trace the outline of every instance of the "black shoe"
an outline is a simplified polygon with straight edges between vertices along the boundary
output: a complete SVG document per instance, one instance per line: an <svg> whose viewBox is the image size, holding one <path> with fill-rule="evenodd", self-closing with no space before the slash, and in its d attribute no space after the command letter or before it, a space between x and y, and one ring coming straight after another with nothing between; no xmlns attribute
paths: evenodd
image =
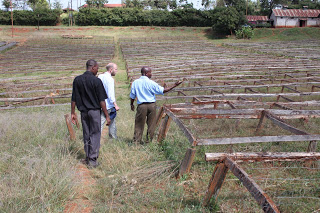
<svg viewBox="0 0 320 213"><path fill-rule="evenodd" d="M99 162L95 161L90 161L89 159L88 165L87 163L88 168L96 168L100 165Z"/></svg>
<svg viewBox="0 0 320 213"><path fill-rule="evenodd" d="M80 159L80 162L85 165L88 165L88 159L87 158L85 159Z"/></svg>

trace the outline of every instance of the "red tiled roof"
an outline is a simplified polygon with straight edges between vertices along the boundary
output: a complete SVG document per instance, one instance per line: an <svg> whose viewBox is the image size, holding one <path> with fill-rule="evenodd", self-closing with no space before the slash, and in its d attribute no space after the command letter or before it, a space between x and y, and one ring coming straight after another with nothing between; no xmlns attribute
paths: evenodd
<svg viewBox="0 0 320 213"><path fill-rule="evenodd" d="M250 22L251 20L251 22L256 21L268 21L268 16L257 16L250 15L246 16L248 21Z"/></svg>
<svg viewBox="0 0 320 213"><path fill-rule="evenodd" d="M318 17L320 13L320 10L309 9L305 10L301 9L274 9L272 10L275 16L295 17Z"/></svg>
<svg viewBox="0 0 320 213"><path fill-rule="evenodd" d="M109 8L122 7L126 6L124 5L126 4L104 4L104 7Z"/></svg>
<svg viewBox="0 0 320 213"><path fill-rule="evenodd" d="M125 4L104 4L104 8L112 8L121 7L125 7ZM84 4L83 6L80 6L84 8L88 7L88 4Z"/></svg>

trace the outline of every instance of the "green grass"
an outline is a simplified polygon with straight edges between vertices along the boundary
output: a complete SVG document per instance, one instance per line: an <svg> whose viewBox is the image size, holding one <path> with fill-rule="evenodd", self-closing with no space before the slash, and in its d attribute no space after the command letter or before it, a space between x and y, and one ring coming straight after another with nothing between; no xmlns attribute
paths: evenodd
<svg viewBox="0 0 320 213"><path fill-rule="evenodd" d="M209 207L202 207L202 201L215 165L204 161L204 152L225 152L231 148L227 146L196 147L196 157L190 173L176 180L173 176L190 145L176 124L172 122L166 139L160 144L156 142L143 146L132 145L135 112L130 111L129 89L125 66L118 44L119 39L124 37L139 38L182 36L196 36L205 40L209 32L206 28L179 28L139 27L81 27L82 30L76 30L80 27L40 27L40 31L34 31L32 27L16 27L29 29L31 31L18 33L14 38L10 38L10 27L4 26L0 32L0 40L23 39L27 36L57 36L63 34L75 34L114 37L116 44L116 56L112 61L118 64L119 73L115 76L116 82L116 97L120 110L117 115L118 141L102 140L99 160L102 166L92 170L96 184L93 191L87 193L86 197L94 206L93 212L261 212L261 209L243 185L229 172L220 193L217 203L212 200ZM63 114L70 113L70 106L55 107L1 111L0 116L0 156L0 212L62 212L66 203L74 198L76 182L75 166L84 155L81 129L76 129L76 142L69 141ZM199 138L207 138L252 135L259 120L240 121L222 120L197 120L185 122ZM297 177L315 179L320 177L319 170L311 171L302 168L303 164L285 164L281 167L295 166L299 169L288 171L281 169L270 169L274 166L280 166L273 163L262 164L243 164L247 172L254 177ZM319 28L314 28L291 29L255 29L255 38L246 42L264 42L296 40L302 39L305 32L310 38L319 39ZM273 196L279 196L286 192L302 195L304 190L316 198L318 187L312 182L306 186L301 185L294 191L292 182L267 182L270 180L258 182L260 186ZM231 147L235 151L305 151L309 142L295 143L244 144ZM292 200L281 201L280 208L282 212L311 212L320 208L319 203L307 201L310 207L303 204L304 200L298 200L293 204ZM318 133L319 120L310 118L309 122L289 121L293 125L312 133ZM259 135L288 134L267 121ZM60 72L27 74L30 76L43 76L62 75ZM210 41L217 44L225 42L240 42L231 38ZM19 77L24 75L17 73L1 77ZM105 72L104 64L100 64L100 72ZM72 83L72 78L61 81ZM68 76L73 73L65 72ZM159 101L158 106L164 103ZM30 80L22 82L34 82Z"/></svg>

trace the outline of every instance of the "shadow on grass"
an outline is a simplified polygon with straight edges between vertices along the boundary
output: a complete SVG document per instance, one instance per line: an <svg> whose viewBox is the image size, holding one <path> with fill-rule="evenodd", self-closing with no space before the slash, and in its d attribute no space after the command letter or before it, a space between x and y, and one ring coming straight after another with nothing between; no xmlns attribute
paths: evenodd
<svg viewBox="0 0 320 213"><path fill-rule="evenodd" d="M209 39L213 40L218 39L226 39L228 38L227 35L218 33L212 30L212 28L208 28L210 29L207 29L203 32L205 32L204 36Z"/></svg>
<svg viewBox="0 0 320 213"><path fill-rule="evenodd" d="M202 201L197 199L188 199L183 201L183 205L185 206L185 209L189 209L194 211L197 210L200 212L204 212L202 211L209 212L218 212L220 209L218 205L216 204L214 199L211 199L207 207L203 206Z"/></svg>
<svg viewBox="0 0 320 213"><path fill-rule="evenodd" d="M79 144L78 146L77 141L69 141L69 143L66 151L70 154L75 156L77 160L85 159L86 157L83 147L84 146L79 147Z"/></svg>

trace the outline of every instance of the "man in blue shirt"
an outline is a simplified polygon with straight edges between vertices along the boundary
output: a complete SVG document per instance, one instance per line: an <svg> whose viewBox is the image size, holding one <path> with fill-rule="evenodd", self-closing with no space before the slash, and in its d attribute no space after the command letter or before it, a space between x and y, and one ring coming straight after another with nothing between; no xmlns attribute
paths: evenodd
<svg viewBox="0 0 320 213"><path fill-rule="evenodd" d="M148 127L147 131L147 135L146 144L152 140L155 128L156 120L156 106L155 101L156 103L155 95L162 95L167 92L171 90L182 83L182 81L178 81L171 87L165 88L159 85L155 82L151 80L152 75L150 67L143 66L141 70L141 77L133 82L130 95L131 101L131 110L134 111L134 101L137 97L137 105L138 103L137 110L135 120L134 137L133 139L134 143L142 143L141 141L145 124L146 122Z"/></svg>

